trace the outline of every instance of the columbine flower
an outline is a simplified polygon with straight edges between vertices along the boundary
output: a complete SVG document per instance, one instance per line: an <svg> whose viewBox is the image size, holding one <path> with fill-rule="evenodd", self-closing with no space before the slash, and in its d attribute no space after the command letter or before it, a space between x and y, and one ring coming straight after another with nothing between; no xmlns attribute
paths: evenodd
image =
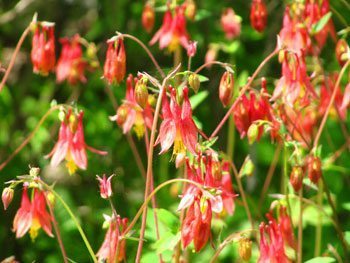
<svg viewBox="0 0 350 263"><path fill-rule="evenodd" d="M276 120L272 113L272 109L270 104L267 98L267 90L263 87L260 94L257 96L252 90L250 93L249 98L244 94L238 98L238 102L233 113L234 120L238 131L239 131L241 138L245 137L247 134L249 129L254 122L259 121L266 121L270 122L271 133L271 137L274 138L277 136L277 132L279 129L279 124ZM257 128L256 140L259 140L263 133L264 129L263 125L258 125Z"/></svg>
<svg viewBox="0 0 350 263"><path fill-rule="evenodd" d="M122 237L127 227L128 219L126 218L121 219L119 216L116 219L114 216L110 217L104 215L106 220L110 224L107 232L103 243L96 255L100 263L101 262L106 262L110 263L119 262L125 260L126 254L126 240ZM119 248L117 252L118 243L119 243Z"/></svg>
<svg viewBox="0 0 350 263"><path fill-rule="evenodd" d="M87 63L83 58L83 54L80 42L80 35L76 35L71 39L65 38L59 39L62 45L62 49L60 57L57 64L56 73L56 78L58 83L60 83L67 79L69 84L74 85L78 83L79 81L84 83L86 80L84 73Z"/></svg>
<svg viewBox="0 0 350 263"><path fill-rule="evenodd" d="M308 159L307 166L308 174L308 178L315 184L317 184L319 180L322 176L322 163L319 157L311 156Z"/></svg>
<svg viewBox="0 0 350 263"><path fill-rule="evenodd" d="M285 246L288 246L295 250L295 244L292 226L289 216L287 215L285 207L280 207L280 214L278 223L271 213L267 214L269 220L269 224L261 223L260 226L260 256L258 262L261 263L279 262L286 263L293 262L288 257L286 253Z"/></svg>
<svg viewBox="0 0 350 263"><path fill-rule="evenodd" d="M150 42L150 45L152 45L159 41L160 50L168 46L169 52L175 51L178 47L180 45L186 49L188 48L189 38L186 28L186 19L184 13L184 6L179 6L175 8L174 16L170 10L165 12L162 25L160 29L156 33Z"/></svg>
<svg viewBox="0 0 350 263"><path fill-rule="evenodd" d="M124 134L128 133L133 126L136 134L140 139L145 131L146 127L151 128L153 120L153 116L151 107L147 101L146 105L142 108L136 101L135 92L134 87L139 80L136 77L135 80L131 74L130 74L127 79L126 83L127 87L126 93L126 97L122 105L118 109L116 115L110 117L110 120L118 122L116 123L123 128L123 132Z"/></svg>
<svg viewBox="0 0 350 263"><path fill-rule="evenodd" d="M151 32L154 26L155 18L155 13L154 9L152 5L148 3L146 3L143 9L142 16L142 25L145 30L149 33Z"/></svg>
<svg viewBox="0 0 350 263"><path fill-rule="evenodd" d="M330 12L329 2L328 0L314 1L306 0L305 5L305 10L303 16L304 21L311 35L313 28L315 24L319 22L321 18L329 12ZM329 33L335 42L337 38L333 23L331 17L328 22L323 27L320 31L315 34L315 37L320 51L326 42L326 40ZM311 51L316 51L317 54L319 50L308 50Z"/></svg>
<svg viewBox="0 0 350 263"><path fill-rule="evenodd" d="M32 45L31 58L33 65L33 71L38 74L47 75L50 71L54 71L56 57L55 59L55 46L54 27L54 23L42 22L36 24L34 35L32 41Z"/></svg>
<svg viewBox="0 0 350 263"><path fill-rule="evenodd" d="M104 77L108 82L110 84L115 83L113 82L119 83L124 79L126 72L126 57L124 43L122 38L120 37L114 37L107 41L108 45L108 49L106 54L106 58L104 66Z"/></svg>
<svg viewBox="0 0 350 263"><path fill-rule="evenodd" d="M100 193L100 194L103 199L107 199L112 196L112 194L111 179L112 179L114 175L109 176L107 180L106 175L102 175L104 176L102 178L97 175L97 180L99 181Z"/></svg>
<svg viewBox="0 0 350 263"><path fill-rule="evenodd" d="M192 118L192 110L190 102L188 96L188 89L186 86L183 90L183 102L181 107L176 99L176 90L170 87L171 95L171 101L169 106L168 98L164 92L162 107L163 121L161 124L158 138L156 143L160 142L161 146L161 150L160 154L166 152L174 143L173 154L175 158L180 158L186 156L186 149L190 151L192 154L196 154L197 134L197 128Z"/></svg>
<svg viewBox="0 0 350 263"><path fill-rule="evenodd" d="M181 229L181 238L183 247L185 248L193 241L196 253L198 252L204 247L208 240L210 236L210 232L212 215L211 203L207 200L202 201L199 199L197 197L188 209L185 217L182 224Z"/></svg>
<svg viewBox="0 0 350 263"><path fill-rule="evenodd" d="M80 112L77 117L70 109L61 123L61 126L59 132L59 138L52 151L47 157L51 157L51 165L55 167L65 159L66 159L66 165L70 174L74 174L78 167L84 170L87 168L87 164L86 149L101 155L106 155L108 152L97 150L89 146L85 143L83 125L83 111Z"/></svg>
<svg viewBox="0 0 350 263"><path fill-rule="evenodd" d="M232 8L226 8L222 14L221 19L221 24L222 28L225 33L226 38L230 40L239 36L241 32L241 18L237 16Z"/></svg>
<svg viewBox="0 0 350 263"><path fill-rule="evenodd" d="M46 210L46 202L45 193L38 189L34 189L33 197L31 201L30 200L27 193L27 186L25 186L23 190L22 198L20 207L15 216L13 224L13 231L16 232L16 237L21 238L29 231L30 235L33 240L37 237L38 231L41 227L50 237L53 237L52 230L51 221L52 219L50 215Z"/></svg>
<svg viewBox="0 0 350 263"><path fill-rule="evenodd" d="M250 16L250 21L253 28L260 33L263 32L266 26L267 22L267 9L264 0L253 0L251 5Z"/></svg>
<svg viewBox="0 0 350 263"><path fill-rule="evenodd" d="M291 7L287 6L284 14L283 21L283 25L281 30L279 34L280 39L284 46L289 50L299 54L303 50L307 50L311 43L307 30L302 24L296 16L292 18L290 12L290 8Z"/></svg>
<svg viewBox="0 0 350 263"><path fill-rule="evenodd" d="M303 54L291 53L286 52L282 64L282 76L279 80L275 88L272 99L274 100L281 97L283 102L291 106L297 103L301 106L305 106L309 104L310 100L310 97L317 97L316 93L313 87L307 74L305 59Z"/></svg>
<svg viewBox="0 0 350 263"><path fill-rule="evenodd" d="M201 185L204 188L200 188L190 183L185 190L177 210L188 209L186 215L185 219L181 228L182 244L185 249L191 242L193 240L196 252L202 249L207 242L210 235L212 213L220 214L225 210L227 213L232 214L234 210L234 204L233 200L234 194L232 187L227 165L224 163L222 171L220 165L218 165L217 154L214 152L208 152L206 157L199 156L197 158L198 165L190 165L188 158L186 163L188 179Z"/></svg>

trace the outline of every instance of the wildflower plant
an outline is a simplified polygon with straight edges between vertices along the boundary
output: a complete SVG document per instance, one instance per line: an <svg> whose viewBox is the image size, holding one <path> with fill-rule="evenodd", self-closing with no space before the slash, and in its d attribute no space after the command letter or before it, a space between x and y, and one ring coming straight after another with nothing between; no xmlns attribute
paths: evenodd
<svg viewBox="0 0 350 263"><path fill-rule="evenodd" d="M36 14L24 31L8 64L4 63L4 72L0 86L0 99L18 88L8 77L16 71L14 65L26 38L32 37L30 56L33 72L62 91L56 99L54 90L49 94L38 92L44 100L48 96L52 102L45 104L46 113L34 125L30 134L13 150L15 132L8 135L10 145L0 157L0 171L7 171L2 197L5 218L13 217L11 230L16 238L24 238L28 232L32 242L27 245L36 248L38 239L50 243L57 239L56 251L61 252L63 262L104 262L261 262L349 262L349 202L344 197L348 189L349 125L350 86L349 81L350 49L347 40L349 28L342 14L342 6L350 8L346 1L334 6L329 0L284 1L280 6L264 0L252 0L249 4L203 3L194 0L174 1L151 0L134 4L139 12L137 27L147 33L141 41L140 32L105 31L95 39L105 39L100 44L89 41L96 32L92 30L85 38L82 29L62 37L59 22L39 21ZM6 262L41 260L40 249L25 257L6 245ZM27 165L34 165L42 168L29 167L29 174L19 175L23 166L15 167L15 156L21 156ZM266 38L269 44L266 52L254 50L248 41L261 41ZM205 24L215 21L215 37L206 39ZM27 107L27 102L21 106L31 113L41 106L38 100ZM32 144L33 151L26 155L24 149ZM242 69L253 60L249 73ZM66 93L71 93L65 102L58 103ZM79 240L72 236L72 228L79 233ZM240 52L255 59L245 61ZM36 135L41 133L47 136L42 142ZM275 17L273 8L281 12L281 17ZM333 178L335 172L340 172L343 178ZM131 29L137 25L130 23L126 28Z"/></svg>

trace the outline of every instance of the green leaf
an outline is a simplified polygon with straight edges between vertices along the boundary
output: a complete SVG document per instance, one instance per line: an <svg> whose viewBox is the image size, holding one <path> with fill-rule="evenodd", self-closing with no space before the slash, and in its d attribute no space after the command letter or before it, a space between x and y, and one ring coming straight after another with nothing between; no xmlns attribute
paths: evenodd
<svg viewBox="0 0 350 263"><path fill-rule="evenodd" d="M196 94L190 97L190 104L191 102L192 109L194 109L198 106L205 100L209 93L207 90L206 90L199 92Z"/></svg>
<svg viewBox="0 0 350 263"><path fill-rule="evenodd" d="M314 258L313 258L305 262L306 263L329 263L337 261L333 258L329 257L316 257Z"/></svg>
<svg viewBox="0 0 350 263"><path fill-rule="evenodd" d="M180 240L181 236L181 232L179 232L175 235L170 232L166 232L166 233L162 235L160 239L151 246L155 249L156 249L157 253L162 253L167 250L168 250L172 251Z"/></svg>
<svg viewBox="0 0 350 263"><path fill-rule="evenodd" d="M228 44L223 43L221 44L221 48L225 53L232 54L236 53L240 46L240 42L238 41L234 41Z"/></svg>
<svg viewBox="0 0 350 263"><path fill-rule="evenodd" d="M176 233L177 230L179 225L179 218L172 213L165 209L156 209L157 215L159 220L169 229Z"/></svg>
<svg viewBox="0 0 350 263"><path fill-rule="evenodd" d="M344 234L345 241L350 245L350 231L345 231Z"/></svg>
<svg viewBox="0 0 350 263"><path fill-rule="evenodd" d="M205 9L201 9L199 10L198 10L195 17L195 21L199 21L204 19L210 17L211 13Z"/></svg>
<svg viewBox="0 0 350 263"><path fill-rule="evenodd" d="M312 25L311 33L313 34L317 34L318 33L325 27L332 15L332 14L333 13L329 12L323 16L319 21Z"/></svg>

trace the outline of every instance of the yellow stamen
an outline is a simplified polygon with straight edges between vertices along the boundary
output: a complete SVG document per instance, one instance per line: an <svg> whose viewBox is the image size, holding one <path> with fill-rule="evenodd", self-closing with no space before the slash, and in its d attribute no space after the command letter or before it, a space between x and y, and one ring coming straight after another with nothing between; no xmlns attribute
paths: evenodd
<svg viewBox="0 0 350 263"><path fill-rule="evenodd" d="M34 242L38 234L38 232L41 227L39 220L36 218L34 218L32 222L31 229L30 227L29 233L32 240Z"/></svg>

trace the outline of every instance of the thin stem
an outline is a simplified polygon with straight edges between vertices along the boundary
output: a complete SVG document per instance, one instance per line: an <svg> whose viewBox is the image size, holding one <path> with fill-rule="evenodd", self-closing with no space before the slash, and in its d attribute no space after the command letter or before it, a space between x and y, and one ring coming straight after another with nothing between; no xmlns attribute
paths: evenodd
<svg viewBox="0 0 350 263"><path fill-rule="evenodd" d="M34 129L29 135L16 149L6 160L1 163L0 167L0 171L4 169L4 168L20 151L29 143L40 127L49 115L54 111L63 106L61 105L58 105L51 107L40 120L39 122Z"/></svg>
<svg viewBox="0 0 350 263"><path fill-rule="evenodd" d="M193 72L197 74L200 72L200 71L209 66L214 65L218 65L225 68L228 67L232 67L232 65L218 61L211 61L209 62L208 62L202 65Z"/></svg>
<svg viewBox="0 0 350 263"><path fill-rule="evenodd" d="M68 205L56 191L50 186L41 180L40 179L40 183L57 198L61 203L64 207L75 224L81 236L90 255L90 256L94 262L97 262L97 259L89 242L84 232L77 219Z"/></svg>
<svg viewBox="0 0 350 263"><path fill-rule="evenodd" d="M246 198L245 192L242 185L240 178L240 173L238 173L237 169L232 160L230 160L230 164L232 168L238 185L239 191L242 197L243 204L247 214L249 220L251 224L251 228L254 229L254 222L252 217L250 211ZM243 166L246 164L244 163L242 166Z"/></svg>
<svg viewBox="0 0 350 263"><path fill-rule="evenodd" d="M232 115L231 114L229 121L228 133L227 148L227 154L229 158L229 159L233 161L234 156L235 138L235 125L234 120Z"/></svg>
<svg viewBox="0 0 350 263"><path fill-rule="evenodd" d="M64 246L61 236L59 228L56 220L52 206L46 195L45 196L46 202L49 208L49 211L52 219L53 225L57 238L58 243L61 251L64 263L68 263L68 259Z"/></svg>
<svg viewBox="0 0 350 263"><path fill-rule="evenodd" d="M231 234L221 243L213 256L210 261L210 263L212 263L216 262L217 259L221 252L226 246L227 245L231 242L238 238L242 235L246 233L258 231L254 229L248 229L240 232L236 232Z"/></svg>
<svg viewBox="0 0 350 263"><path fill-rule="evenodd" d="M258 206L259 211L261 211L261 208L266 196L266 194L270 185L276 167L278 162L282 146L282 145L283 144L279 143L276 150L270 167L268 171L267 176L264 183L262 192L261 193Z"/></svg>
<svg viewBox="0 0 350 263"><path fill-rule="evenodd" d="M176 69L169 74L166 78L164 78L163 82L160 88L160 92L158 96L154 117L151 131L149 148L148 155L147 169L146 176L146 183L144 197L145 201L148 196L151 185L152 179L152 172L153 154L155 139L155 135L157 128L157 126L160 110L163 95L168 80L177 72L181 65L180 63ZM136 262L139 263L141 259L141 255L143 246L143 241L146 224L147 214L147 206L145 206L143 213L142 219L142 223L140 233L140 237L139 242L136 259Z"/></svg>
<svg viewBox="0 0 350 263"><path fill-rule="evenodd" d="M302 263L302 251L303 233L303 222L302 224L303 212L302 200L303 196L303 189L301 186L301 189L299 191L299 214L298 231L298 263Z"/></svg>
<svg viewBox="0 0 350 263"><path fill-rule="evenodd" d="M138 43L146 52L152 61L162 78L165 78L165 74L163 70L161 68L151 52L144 43L137 38L131 35L127 34L120 34L121 37L128 38Z"/></svg>
<svg viewBox="0 0 350 263"><path fill-rule="evenodd" d="M316 257L320 255L321 248L322 242L322 213L319 212L318 215L318 219L316 227L315 244L314 256ZM320 206L322 206L323 202L322 203L323 197L323 186L322 181L319 181L319 187L317 197L317 204Z"/></svg>
<svg viewBox="0 0 350 263"><path fill-rule="evenodd" d="M338 238L340 239L344 254L345 261L348 262L348 256L349 258L348 251L348 246L345 240L343 232L339 220L336 209L335 205L331 197L330 192L327 185L323 175L321 175L321 177L323 184L324 190L326 194L329 205L330 204L332 211L333 215L332 217L334 221L335 225L335 228L337 232Z"/></svg>
<svg viewBox="0 0 350 263"><path fill-rule="evenodd" d="M0 93L3 88L12 69L14 65L16 57L26 37L30 31L31 27L31 22L24 31L21 36L18 42L14 52L12 56L9 64L6 71L4 76L0 84Z"/></svg>
<svg viewBox="0 0 350 263"><path fill-rule="evenodd" d="M338 88L339 88L340 82L346 70L350 63L350 60L348 60L342 68L340 72L333 91L332 95L326 110L315 138L313 146L314 150L317 148L320 138L321 135L326 123L326 121L330 112L331 108L333 105Z"/></svg>
<svg viewBox="0 0 350 263"><path fill-rule="evenodd" d="M249 78L248 82L241 90L239 94L238 98L246 92L249 88L252 82L256 77L268 61L276 55L279 51L279 49L276 49L266 57L261 63L253 74L251 78ZM209 138L211 139L211 138L215 137L227 120L233 111L237 104L239 100L237 98L234 103L231 106L224 117L218 125L214 131Z"/></svg>

